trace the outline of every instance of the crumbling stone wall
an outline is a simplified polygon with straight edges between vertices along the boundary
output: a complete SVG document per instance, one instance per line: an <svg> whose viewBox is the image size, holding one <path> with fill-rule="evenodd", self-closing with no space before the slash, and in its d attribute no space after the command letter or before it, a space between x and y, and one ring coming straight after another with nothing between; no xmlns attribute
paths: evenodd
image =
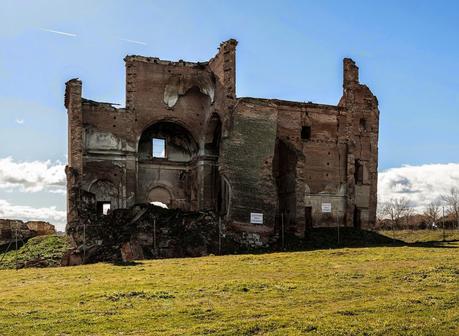
<svg viewBox="0 0 459 336"><path fill-rule="evenodd" d="M211 210L223 225L225 234L238 244L271 246L284 233L303 237L306 231L315 227L349 226L368 227L374 224L376 211L377 155L379 116L377 99L366 86L359 83L357 65L350 59L344 59L343 96L337 106L268 99L236 97L236 40L230 40L222 43L216 56L207 62L166 61L156 58L133 55L126 57L126 104L123 108L82 98L82 82L75 78L66 83L65 105L68 111L69 129L69 161L67 169L68 189L68 232L80 241L81 228L108 218L99 210L108 204L111 212L155 201L165 202L169 207L189 211ZM165 139L164 157L153 157L152 138ZM261 222L251 223L251 214L262 215Z"/></svg>

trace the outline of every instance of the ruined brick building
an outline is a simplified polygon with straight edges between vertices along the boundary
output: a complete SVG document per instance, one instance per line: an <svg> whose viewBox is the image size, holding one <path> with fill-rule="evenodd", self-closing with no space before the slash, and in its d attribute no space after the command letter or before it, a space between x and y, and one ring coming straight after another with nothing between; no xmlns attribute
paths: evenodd
<svg viewBox="0 0 459 336"><path fill-rule="evenodd" d="M76 225L86 218L88 212L102 216L110 209L127 208L138 203L162 202L170 208L189 210L211 209L223 219L225 231L253 244L263 244L278 237L282 221L284 230L301 238L309 228L328 226L368 227L374 225L376 209L379 113L377 99L365 85L359 83L358 68L352 59L344 58L343 93L338 105L330 105L244 97L236 97L236 40L230 40L222 43L216 56L207 62L166 61L151 57L126 56L126 104L124 108L82 98L82 82L75 78L66 83L65 105L68 112L68 228Z"/></svg>

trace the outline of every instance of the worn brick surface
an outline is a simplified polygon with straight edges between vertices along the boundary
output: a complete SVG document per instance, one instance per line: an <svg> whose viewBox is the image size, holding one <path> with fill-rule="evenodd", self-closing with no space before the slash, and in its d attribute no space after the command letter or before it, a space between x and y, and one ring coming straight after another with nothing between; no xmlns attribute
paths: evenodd
<svg viewBox="0 0 459 336"><path fill-rule="evenodd" d="M359 83L358 68L350 58L343 61L343 96L337 105L293 102L274 99L236 98L236 40L221 43L217 55L207 62L165 61L157 58L132 55L126 57L126 106L122 108L82 98L82 83L75 79L67 81L65 103L68 113L69 140L68 187L68 232L97 217L98 202L111 202L111 211L117 208L128 208L138 203L166 200L169 207L190 211L210 209L222 218L226 232L244 243L270 245L279 237L281 229L302 237L307 227L342 226L374 226L376 210L379 114L377 99L365 85ZM152 137L166 138L166 158L152 158ZM263 224L250 224L250 212L263 213ZM322 213L322 203L331 203L331 213ZM311 131L307 138L302 138L302 129Z"/></svg>

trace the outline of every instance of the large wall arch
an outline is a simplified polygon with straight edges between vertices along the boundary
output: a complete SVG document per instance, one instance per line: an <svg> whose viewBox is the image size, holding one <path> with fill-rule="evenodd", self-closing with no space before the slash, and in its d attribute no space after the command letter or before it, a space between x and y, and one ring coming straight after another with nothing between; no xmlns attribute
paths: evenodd
<svg viewBox="0 0 459 336"><path fill-rule="evenodd" d="M142 128L137 130L137 146L136 150L139 151L139 144L142 137L147 131L153 127L158 124L165 123L169 123L177 125L182 128L186 130L186 132L190 134L192 139L196 144L202 130L190 127L188 126L190 125L180 118L172 116L168 116L166 117L162 116L160 117L154 117L146 122L142 124Z"/></svg>
<svg viewBox="0 0 459 336"><path fill-rule="evenodd" d="M169 208L174 207L173 200L174 198L172 193L169 188L168 188L163 185L157 185L152 188L151 188L146 196L147 202L151 203L154 202L160 202L164 204Z"/></svg>
<svg viewBox="0 0 459 336"><path fill-rule="evenodd" d="M180 123L168 120L163 120L156 122L145 128L139 138L138 145L138 156L140 160L144 160L153 159L152 154L152 138L165 139L166 160L178 162L187 162L192 160L197 155L199 148L194 136L192 134L187 128Z"/></svg>

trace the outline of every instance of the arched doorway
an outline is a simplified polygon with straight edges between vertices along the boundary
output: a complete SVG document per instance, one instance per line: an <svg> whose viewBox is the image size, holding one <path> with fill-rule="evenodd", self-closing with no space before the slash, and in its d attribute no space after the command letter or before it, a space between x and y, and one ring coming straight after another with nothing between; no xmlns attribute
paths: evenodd
<svg viewBox="0 0 459 336"><path fill-rule="evenodd" d="M162 187L153 187L155 188L151 189L148 195L148 202L151 203L159 202L167 206L167 208L170 208L171 206L172 197L170 193L166 188ZM160 204L156 204L154 205L158 205Z"/></svg>

